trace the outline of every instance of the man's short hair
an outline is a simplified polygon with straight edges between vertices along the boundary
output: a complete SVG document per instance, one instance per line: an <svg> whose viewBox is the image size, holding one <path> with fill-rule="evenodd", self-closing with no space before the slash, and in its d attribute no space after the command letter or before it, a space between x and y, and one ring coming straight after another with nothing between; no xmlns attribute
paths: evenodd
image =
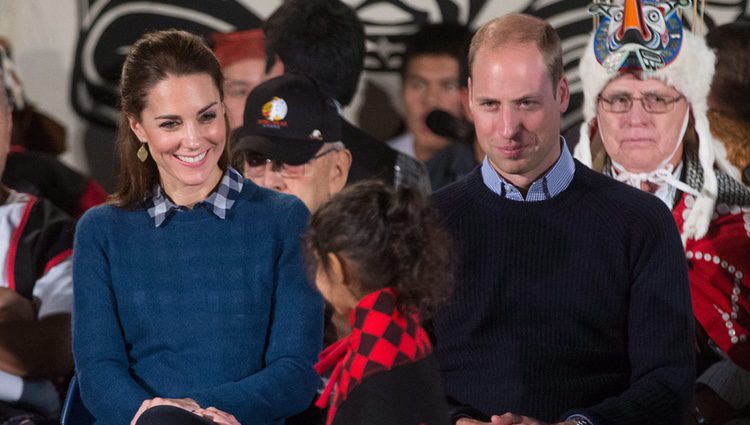
<svg viewBox="0 0 750 425"><path fill-rule="evenodd" d="M428 24L422 27L407 39L401 69L401 77L404 78L410 62L416 57L425 55L446 56L452 57L459 63L459 67L465 66L468 49L472 33L466 26L456 23L439 23L437 24ZM464 71L459 73L464 76Z"/></svg>
<svg viewBox="0 0 750 425"><path fill-rule="evenodd" d="M352 99L356 91L359 78L364 66L364 59L366 54L364 29L354 10L338 0L287 0L266 20L264 27L266 38L266 71L270 70L278 56L284 64L285 71L305 75L313 80L325 94L335 99L343 105L347 105Z"/></svg>
<svg viewBox="0 0 750 425"><path fill-rule="evenodd" d="M472 39L469 50L469 73L472 73L474 61L478 51L482 48L495 49L499 47L515 44L532 43L536 45L543 57L551 79L554 90L563 74L563 67L561 43L558 33L546 21L529 15L518 13L512 13L495 19L481 27Z"/></svg>

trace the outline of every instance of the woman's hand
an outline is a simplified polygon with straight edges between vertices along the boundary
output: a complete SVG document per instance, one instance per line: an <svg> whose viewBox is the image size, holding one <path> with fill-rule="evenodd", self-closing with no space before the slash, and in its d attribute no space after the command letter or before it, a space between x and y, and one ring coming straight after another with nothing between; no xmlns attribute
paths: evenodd
<svg viewBox="0 0 750 425"><path fill-rule="evenodd" d="M194 413L208 419L212 421L218 425L241 425L233 415L226 412L224 412L213 407L208 407L210 408L196 410Z"/></svg>
<svg viewBox="0 0 750 425"><path fill-rule="evenodd" d="M156 398L144 400L140 407L131 421L130 425L135 425L140 416L149 408L161 405L168 405L173 406L192 412L199 414L198 411L202 410L200 406L193 400L189 398L176 399L155 397Z"/></svg>

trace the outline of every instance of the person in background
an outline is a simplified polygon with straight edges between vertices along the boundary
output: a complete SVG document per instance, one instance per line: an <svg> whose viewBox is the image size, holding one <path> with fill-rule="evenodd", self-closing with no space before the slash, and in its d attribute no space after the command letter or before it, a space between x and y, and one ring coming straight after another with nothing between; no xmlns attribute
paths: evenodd
<svg viewBox="0 0 750 425"><path fill-rule="evenodd" d="M296 196L302 200L312 213L346 185L352 160L351 154L341 141L341 119L332 100L321 92L313 81L301 75L285 74L260 84L247 99L243 127L235 131L235 143L232 155L234 165L242 171L246 178L263 187ZM350 332L347 316L338 315L329 305L326 309L324 344L328 345ZM316 424L320 416L320 410L313 405L303 413L287 420L287 424Z"/></svg>
<svg viewBox="0 0 750 425"><path fill-rule="evenodd" d="M67 380L74 370L70 342L71 314L73 302L71 255L74 220L47 200L0 185L0 424L52 425L56 423L61 400L55 385ZM5 67L9 63L0 59L0 175L4 174L6 162L11 148L12 112L17 100L14 92L10 89L12 76Z"/></svg>
<svg viewBox="0 0 750 425"><path fill-rule="evenodd" d="M8 187L18 191L47 199L71 216L78 218L87 210L106 201L108 194L98 182L74 170L63 163L57 156L65 150L65 128L55 120L38 110L25 99L19 73L6 50L10 47L4 39L0 38L0 56L6 77L5 83L14 100L13 117L13 127L10 150L7 156L2 182Z"/></svg>
<svg viewBox="0 0 750 425"><path fill-rule="evenodd" d="M291 74L286 74L262 83L249 96L245 113L244 126L235 132L236 142L233 152L233 161L246 177L260 186L299 197L311 212L315 212L319 206L345 187L351 160L351 154L341 141L341 121L331 100L320 92L312 81L305 77ZM325 334L325 343L330 344L349 332L348 317L337 315L329 307L326 311Z"/></svg>
<svg viewBox="0 0 750 425"><path fill-rule="evenodd" d="M401 92L406 132L387 142L390 146L425 163L429 173L432 189L436 190L455 180L472 169L475 164L464 165L466 158L471 159L467 146L471 132L462 140L456 140L434 133L428 125L427 118L430 113L437 110L450 114L456 125L463 125L464 119L461 98L462 77L467 77L464 70L471 33L464 25L446 23L425 25L407 40L401 70L402 88ZM449 165L458 165L459 170L455 170ZM431 161L439 155L438 161ZM459 146L451 149L454 144Z"/></svg>
<svg viewBox="0 0 750 425"><path fill-rule="evenodd" d="M281 75L283 71L279 62L267 72L265 68L266 62L264 36L262 28L226 33L212 33L211 38L212 47L221 66L224 77L224 85L225 101L230 128L234 130L242 126L244 108L248 96L256 86L267 79Z"/></svg>
<svg viewBox="0 0 750 425"><path fill-rule="evenodd" d="M436 362L429 337L420 324L437 303L444 301L452 284L453 260L449 235L438 226L438 217L426 198L411 188L391 188L380 181L358 183L347 188L322 205L312 216L309 232L305 237L309 262L315 272L316 287L339 315L349 318L352 332L322 352L316 368L321 373L330 372L330 378L316 405L327 410L327 425L399 424L404 425L445 425L449 419Z"/></svg>
<svg viewBox="0 0 750 425"><path fill-rule="evenodd" d="M453 296L433 314L436 353L455 424L490 423L494 425L563 423L567 425L634 424L675 424L681 421L689 403L694 379L693 327L687 273L677 229L667 208L657 199L593 171L574 160L560 134L561 115L568 107L570 92L563 70L560 37L547 22L525 14L511 14L492 20L477 31L470 46L470 105L478 140L486 156L480 168L434 194L432 198L455 241L458 258L457 284Z"/></svg>
<svg viewBox="0 0 750 425"><path fill-rule="evenodd" d="M727 152L727 157L732 165L737 168L745 185L750 185L750 48L750 21L737 21L713 28L706 36L707 45L713 49L717 57L716 69L708 98L708 117L712 134L722 142Z"/></svg>
<svg viewBox="0 0 750 425"><path fill-rule="evenodd" d="M313 213L323 203L345 186L352 160L351 154L341 141L341 120L331 99L319 91L314 82L304 76L286 74L262 83L250 95L247 100L243 127L236 131L236 142L233 152L234 163L243 170L244 176L262 187L298 196Z"/></svg>
<svg viewBox="0 0 750 425"><path fill-rule="evenodd" d="M280 62L285 72L304 75L314 81L322 92L335 101L339 109L349 104L356 92L366 53L364 29L354 10L339 0L290 0L282 3L265 22L267 64L265 69L270 70ZM424 164L391 148L350 123L342 117L342 141L352 155L352 164L349 175L349 183L365 179L375 178L396 186L405 185L416 187L424 193L430 193L429 178Z"/></svg>
<svg viewBox="0 0 750 425"><path fill-rule="evenodd" d="M702 37L682 28L676 4L669 3L656 10L650 3L628 2L619 8L603 9L602 25L593 35L580 64L584 95L584 122L576 155L586 164L614 178L650 194L670 209L684 242L683 254L688 265L693 312L696 320L697 380L693 407L688 423L722 423L740 414L750 403L750 285L747 275L750 271L750 214L750 190L727 174L726 161L715 148L719 145L710 132L706 113L716 57ZM662 11L663 26L669 39L655 45L635 35L646 33L652 20L639 20L654 10ZM620 43L612 46L602 41L610 29L610 16L634 17L621 30L627 32ZM620 55L624 52L640 52L640 55ZM652 60L662 64L654 68Z"/></svg>
<svg viewBox="0 0 750 425"><path fill-rule="evenodd" d="M169 30L145 34L132 47L123 66L120 85L121 119L117 141L121 167L118 189L110 204L87 211L77 226L73 264L75 303L73 345L81 398L99 424L276 424L310 405L319 380L312 366L322 341L323 303L306 277L300 234L305 231L309 212L299 199L257 187L229 166L227 143L228 128L223 101L223 79L218 61L202 39L185 31Z"/></svg>

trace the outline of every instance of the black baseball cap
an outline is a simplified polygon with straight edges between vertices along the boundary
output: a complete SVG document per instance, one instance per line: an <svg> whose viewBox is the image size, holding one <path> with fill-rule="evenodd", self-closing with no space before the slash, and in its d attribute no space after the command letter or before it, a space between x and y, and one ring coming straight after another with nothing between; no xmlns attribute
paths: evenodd
<svg viewBox="0 0 750 425"><path fill-rule="evenodd" d="M266 81L256 87L249 95L245 105L243 126L236 130L234 151L254 151L291 165L300 165L309 161L320 149L323 143L327 143L341 141L341 119L332 100L322 93L311 79L300 75L286 74Z"/></svg>

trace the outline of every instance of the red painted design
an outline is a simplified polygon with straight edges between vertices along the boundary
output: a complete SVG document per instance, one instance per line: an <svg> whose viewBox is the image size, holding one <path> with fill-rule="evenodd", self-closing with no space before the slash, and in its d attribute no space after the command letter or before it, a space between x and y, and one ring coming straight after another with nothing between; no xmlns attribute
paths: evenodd
<svg viewBox="0 0 750 425"><path fill-rule="evenodd" d="M18 226L12 234L10 245L7 258L6 268L8 288L15 291L15 260L20 239L23 232L28 221L29 216L34 205L37 199L34 197L29 195L29 200L26 205Z"/></svg>

